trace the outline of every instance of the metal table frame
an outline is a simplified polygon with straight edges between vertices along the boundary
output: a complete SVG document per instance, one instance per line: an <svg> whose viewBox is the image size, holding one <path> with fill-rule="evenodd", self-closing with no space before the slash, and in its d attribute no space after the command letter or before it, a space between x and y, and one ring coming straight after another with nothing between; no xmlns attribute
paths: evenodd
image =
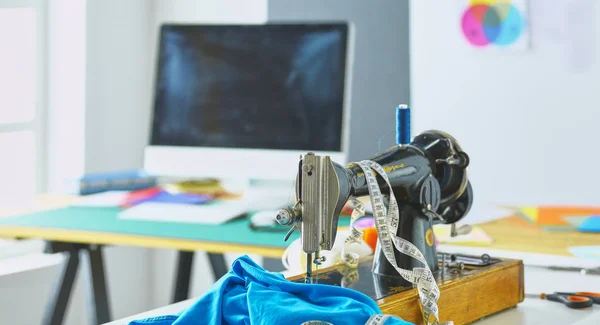
<svg viewBox="0 0 600 325"><path fill-rule="evenodd" d="M43 317L42 325L61 325L65 316L79 265L83 261L89 263L89 286L88 290L91 324L99 325L112 321L109 300L109 296L106 281L102 245L47 241L46 253L62 253L66 255L63 267L52 291L51 298ZM173 298L172 302L174 303L188 299L194 255L194 251L183 251L179 250ZM220 253L208 253L210 263L215 281L225 275L228 271L224 255Z"/></svg>

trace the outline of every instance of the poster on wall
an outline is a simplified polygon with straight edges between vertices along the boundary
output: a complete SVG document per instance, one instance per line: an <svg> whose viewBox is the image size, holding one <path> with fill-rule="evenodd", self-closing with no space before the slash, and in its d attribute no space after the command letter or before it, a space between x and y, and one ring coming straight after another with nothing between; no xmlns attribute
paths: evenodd
<svg viewBox="0 0 600 325"><path fill-rule="evenodd" d="M475 48L482 48L489 49L500 48L519 51L528 49L530 45L530 35L528 23L528 0L468 0L463 3L464 8L461 13L460 21L461 31L467 44Z"/></svg>

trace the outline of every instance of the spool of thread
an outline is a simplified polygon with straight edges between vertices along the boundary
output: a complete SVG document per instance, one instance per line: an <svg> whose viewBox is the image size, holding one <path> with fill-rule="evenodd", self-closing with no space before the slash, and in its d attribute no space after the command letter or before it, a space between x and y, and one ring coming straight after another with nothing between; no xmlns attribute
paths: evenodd
<svg viewBox="0 0 600 325"><path fill-rule="evenodd" d="M402 104L397 107L396 112L396 143L400 145L410 144L410 108L406 104Z"/></svg>

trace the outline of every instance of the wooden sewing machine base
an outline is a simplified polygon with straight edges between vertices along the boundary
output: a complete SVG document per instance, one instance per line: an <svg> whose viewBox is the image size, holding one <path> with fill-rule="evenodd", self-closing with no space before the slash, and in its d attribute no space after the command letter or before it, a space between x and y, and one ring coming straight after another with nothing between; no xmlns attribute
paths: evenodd
<svg viewBox="0 0 600 325"><path fill-rule="evenodd" d="M498 262L484 266L466 266L462 271L446 269L435 274L441 294L438 302L440 322L453 321L455 325L468 324L498 312L515 306L524 300L524 269L522 261L517 260L502 259ZM343 266L336 266L320 270L316 282L326 284L347 287L362 292L375 300L384 314L396 315L407 321L416 324L423 324L417 290L406 286L403 280L397 277L382 276L371 273L372 257L361 260L357 269L351 270ZM304 282L305 274L288 278L291 282Z"/></svg>

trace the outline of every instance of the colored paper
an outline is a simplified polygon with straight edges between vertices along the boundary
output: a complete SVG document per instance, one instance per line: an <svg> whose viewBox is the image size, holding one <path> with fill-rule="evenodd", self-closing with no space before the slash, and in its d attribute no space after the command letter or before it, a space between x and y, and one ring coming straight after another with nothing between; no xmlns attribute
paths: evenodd
<svg viewBox="0 0 600 325"><path fill-rule="evenodd" d="M600 215L600 207L570 206L540 206L536 207L518 207L514 208L517 215L529 221L533 224L544 227L568 227L572 224L565 218L578 217L586 217L594 215Z"/></svg>
<svg viewBox="0 0 600 325"><path fill-rule="evenodd" d="M569 247L568 249L570 253L577 257L584 258L595 258L600 259L600 246L575 246L573 247Z"/></svg>
<svg viewBox="0 0 600 325"><path fill-rule="evenodd" d="M128 195L129 191L108 191L99 193L82 196L77 199L72 203L70 204L71 206L86 207L118 207L121 203L124 198Z"/></svg>
<svg viewBox="0 0 600 325"><path fill-rule="evenodd" d="M515 214L517 215L510 216L503 219L513 224L516 228L517 227L524 229L539 229L539 227L527 219L524 219L521 215Z"/></svg>
<svg viewBox="0 0 600 325"><path fill-rule="evenodd" d="M596 232L600 233L600 216L596 216L588 218L579 225L578 230L582 232Z"/></svg>
<svg viewBox="0 0 600 325"><path fill-rule="evenodd" d="M208 202L213 198L207 195L203 195L187 193L175 193L175 194L164 191L161 191L154 196L143 202L177 203L175 204L200 204Z"/></svg>
<svg viewBox="0 0 600 325"><path fill-rule="evenodd" d="M498 47L520 49L526 49L529 45L528 8L527 0L469 0L466 5L460 16L460 25L462 34L465 39L471 46L479 48L492 47Z"/></svg>
<svg viewBox="0 0 600 325"><path fill-rule="evenodd" d="M134 205L142 202L156 195L163 190L159 187L153 187L151 188L132 191L125 197L121 203L123 207L133 206Z"/></svg>
<svg viewBox="0 0 600 325"><path fill-rule="evenodd" d="M539 217L538 208L536 207L521 207L519 210L520 213L524 216L529 219L533 222L536 223Z"/></svg>
<svg viewBox="0 0 600 325"><path fill-rule="evenodd" d="M469 234L465 235L461 235L454 237L450 237L451 229L451 225L436 225L433 227L436 240L441 244L454 244L458 245L479 246L485 246L489 245L493 243L493 239L480 227L476 225L472 225L472 230Z"/></svg>
<svg viewBox="0 0 600 325"><path fill-rule="evenodd" d="M211 196L191 193L171 193L156 187L154 188L147 189L131 192L122 202L122 207L129 207L146 202L159 202L166 203L189 204L200 204L208 202L213 199Z"/></svg>
<svg viewBox="0 0 600 325"><path fill-rule="evenodd" d="M563 217L562 219L566 221L569 225L555 226L542 226L541 229L548 232L569 232L577 231L579 226L587 219L590 217L588 216L580 216L574 217L570 216L568 217Z"/></svg>
<svg viewBox="0 0 600 325"><path fill-rule="evenodd" d="M577 229L585 220L589 218L589 216L567 216L569 217L564 217L564 220L568 222L574 229Z"/></svg>

